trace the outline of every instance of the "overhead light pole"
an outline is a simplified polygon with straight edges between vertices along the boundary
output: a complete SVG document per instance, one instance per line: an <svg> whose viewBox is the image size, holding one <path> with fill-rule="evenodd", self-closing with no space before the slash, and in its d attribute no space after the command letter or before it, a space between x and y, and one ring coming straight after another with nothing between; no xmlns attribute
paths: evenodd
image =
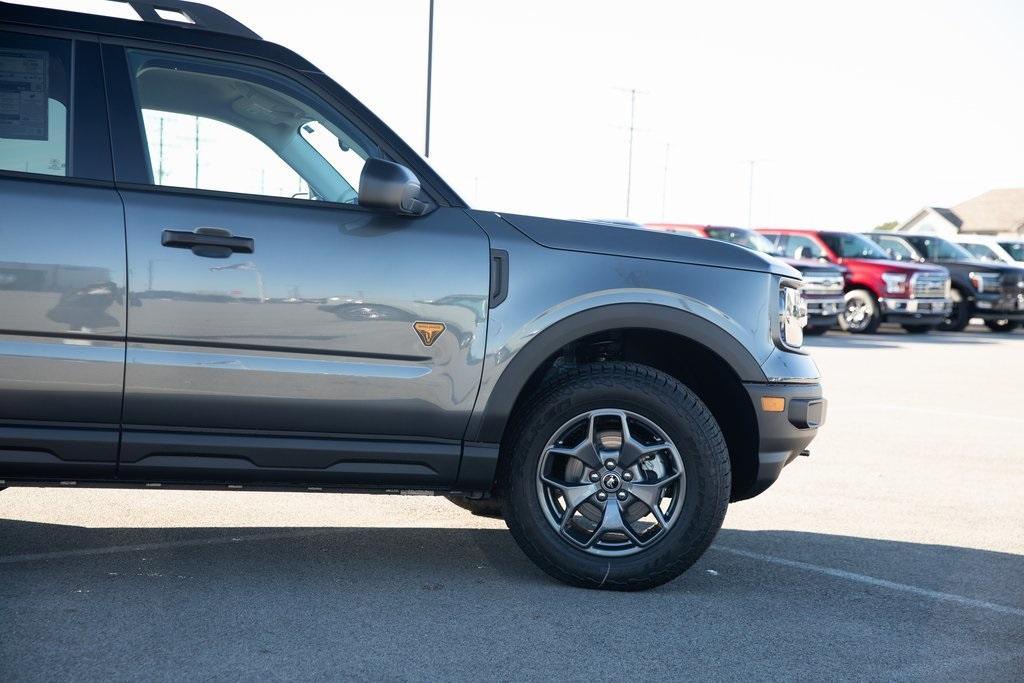
<svg viewBox="0 0 1024 683"><path fill-rule="evenodd" d="M434 0L429 0L428 39L427 72L426 105L425 137L424 156L429 158L430 148L431 105L432 85L432 63L433 43L434 21Z"/></svg>

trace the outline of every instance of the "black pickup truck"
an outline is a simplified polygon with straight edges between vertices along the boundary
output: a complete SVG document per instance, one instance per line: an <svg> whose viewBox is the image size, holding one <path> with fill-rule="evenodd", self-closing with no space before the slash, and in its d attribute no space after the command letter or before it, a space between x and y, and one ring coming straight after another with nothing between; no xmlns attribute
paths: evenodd
<svg viewBox="0 0 1024 683"><path fill-rule="evenodd" d="M972 318L981 318L989 329L998 332L1008 332L1017 328L1024 320L1024 269L1006 264L978 260L962 247L938 236L921 234L872 233L867 236L897 259L923 261L940 264L949 270L952 281L951 297L953 304L949 317L944 320L939 329L949 331L962 331Z"/></svg>

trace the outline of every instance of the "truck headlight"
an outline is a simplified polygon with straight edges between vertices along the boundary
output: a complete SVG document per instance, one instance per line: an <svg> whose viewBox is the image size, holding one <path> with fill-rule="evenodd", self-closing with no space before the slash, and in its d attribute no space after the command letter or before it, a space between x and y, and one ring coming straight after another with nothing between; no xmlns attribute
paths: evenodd
<svg viewBox="0 0 1024 683"><path fill-rule="evenodd" d="M886 272L881 275L886 287L886 292L893 294L906 294L908 291L908 275L904 273Z"/></svg>
<svg viewBox="0 0 1024 683"><path fill-rule="evenodd" d="M779 296L779 340L785 348L796 350L802 346L803 338L803 329L807 322L808 316L807 305L799 288L795 283L789 283L783 282L780 287Z"/></svg>
<svg viewBox="0 0 1024 683"><path fill-rule="evenodd" d="M971 272L968 277L975 289L980 293L995 291L1000 291L1000 274L989 272Z"/></svg>

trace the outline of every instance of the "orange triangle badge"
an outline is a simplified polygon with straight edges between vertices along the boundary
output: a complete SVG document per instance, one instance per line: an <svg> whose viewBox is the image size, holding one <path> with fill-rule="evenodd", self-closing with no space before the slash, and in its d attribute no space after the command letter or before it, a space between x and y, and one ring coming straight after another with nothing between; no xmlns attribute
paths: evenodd
<svg viewBox="0 0 1024 683"><path fill-rule="evenodd" d="M446 329L444 323L432 322L414 322L414 328L422 343L427 347L432 346L437 339L443 332Z"/></svg>

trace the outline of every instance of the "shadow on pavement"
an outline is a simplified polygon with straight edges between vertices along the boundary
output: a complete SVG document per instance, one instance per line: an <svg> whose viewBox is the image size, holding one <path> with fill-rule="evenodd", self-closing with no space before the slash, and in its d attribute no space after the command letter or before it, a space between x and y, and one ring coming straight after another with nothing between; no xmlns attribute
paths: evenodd
<svg viewBox="0 0 1024 683"><path fill-rule="evenodd" d="M295 564L351 572L346 581L364 583L402 581L428 575L455 582L479 578L479 570L485 567L507 581L552 584L519 550L506 529L353 527L175 528L90 528L0 519L0 571L33 564L52 562L93 566L107 561L164 560L214 568L203 563L205 558L227 561L236 552L269 574L281 569L281 576L295 575ZM945 591L1024 606L1024 556L964 548L792 531L753 531L722 529L712 546L819 565L938 591ZM659 591L687 591L707 587L687 573ZM711 552L703 561L717 557Z"/></svg>
<svg viewBox="0 0 1024 683"><path fill-rule="evenodd" d="M710 551L684 576L659 589L635 594L572 589L548 578L527 560L504 529L390 528L90 528L0 520L0 678L105 678L151 678L160 671L165 679L214 678L480 678L544 679L584 661L599 672L567 676L574 679L627 677L642 660L649 679L804 676L823 677L840 672L861 677L1010 678L1024 663L1019 647L1024 618L851 578L858 575L1017 608L1024 607L1024 557L1007 553L800 532L723 530ZM850 576L830 575L794 562L847 572Z"/></svg>

